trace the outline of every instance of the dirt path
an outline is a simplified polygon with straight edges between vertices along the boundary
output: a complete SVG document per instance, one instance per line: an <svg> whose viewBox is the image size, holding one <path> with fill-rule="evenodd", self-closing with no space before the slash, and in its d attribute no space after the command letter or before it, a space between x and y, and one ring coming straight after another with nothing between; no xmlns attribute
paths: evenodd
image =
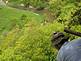
<svg viewBox="0 0 81 61"><path fill-rule="evenodd" d="M50 12L47 8L42 10L38 10L35 8L28 8L28 10L32 11L38 14L42 14L44 17L46 22L50 22L54 21L55 18L54 13Z"/></svg>

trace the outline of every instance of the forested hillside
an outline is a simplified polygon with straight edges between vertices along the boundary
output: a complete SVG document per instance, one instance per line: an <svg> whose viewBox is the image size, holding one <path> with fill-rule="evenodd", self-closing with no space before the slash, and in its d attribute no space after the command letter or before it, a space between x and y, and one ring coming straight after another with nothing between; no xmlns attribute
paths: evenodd
<svg viewBox="0 0 81 61"><path fill-rule="evenodd" d="M64 27L69 27L67 28L71 29L75 31L79 31L80 33L81 27L81 1L79 0L3 0L3 2L7 5L0 5L0 61L56 61L57 50L52 47L51 45L51 41L50 41L52 33L56 31L59 31L64 32ZM79 37L68 34L70 36L70 40L77 38Z"/></svg>

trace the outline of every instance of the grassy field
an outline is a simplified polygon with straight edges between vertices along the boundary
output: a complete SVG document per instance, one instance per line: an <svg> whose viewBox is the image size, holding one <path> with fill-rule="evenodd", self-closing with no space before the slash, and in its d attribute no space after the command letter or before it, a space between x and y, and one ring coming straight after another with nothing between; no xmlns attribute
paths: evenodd
<svg viewBox="0 0 81 61"><path fill-rule="evenodd" d="M21 10L9 7L4 7L0 8L0 31L1 33L4 29L7 30L5 29L9 30L14 27L15 24L19 24L21 25L20 22L22 23L24 20L26 21L30 20L28 21L34 20L38 22L39 24L43 19L43 17L42 16L38 14L38 15L35 13L28 11ZM13 22L14 24L12 24Z"/></svg>
<svg viewBox="0 0 81 61"><path fill-rule="evenodd" d="M2 7L0 10L0 61L6 61L4 60L9 61L55 61L56 55L57 54L55 49L52 48L50 38L51 38L51 34L55 31L63 31L64 25L54 21L53 23L48 23L44 25L41 25L41 22L44 21L44 17L41 15L34 13L30 11L26 11L13 8L9 7Z"/></svg>

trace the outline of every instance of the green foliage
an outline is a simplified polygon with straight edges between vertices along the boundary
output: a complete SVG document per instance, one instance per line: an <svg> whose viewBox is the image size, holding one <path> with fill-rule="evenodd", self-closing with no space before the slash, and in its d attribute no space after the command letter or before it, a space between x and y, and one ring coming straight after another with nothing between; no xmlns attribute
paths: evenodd
<svg viewBox="0 0 81 61"><path fill-rule="evenodd" d="M55 49L52 48L51 45L50 39L52 32L57 31L63 30L63 25L57 22L55 22L52 24L48 23L50 24L38 26L38 24L33 23L35 24L33 24L32 22L29 24L25 24L30 26L27 27L23 26L23 27L20 31L19 28L14 29L16 28L14 28L10 31L9 32L6 37L3 38L3 42L1 43L0 47L2 51L2 54L0 56L0 60L3 61L3 60L10 61L22 61L22 60L26 61L30 60L28 61L32 60L30 61L55 61L56 55L57 54ZM59 27L56 27L57 26Z"/></svg>
<svg viewBox="0 0 81 61"><path fill-rule="evenodd" d="M80 4L79 0L48 0L50 1L46 0L12 0L9 2L12 2L16 4L18 3L19 4L23 3L25 6L26 7L30 5L39 9L39 8L43 8L48 7L49 10L54 13L55 19L57 19L52 22L53 23L48 23L44 24L41 22L44 22L44 17L39 14L37 16L37 14L30 11L26 11L13 8L8 7L4 7L3 9L3 6L0 10L0 61L56 61L56 58L57 52L53 47L52 49L50 38L51 38L51 34L56 31L60 31L63 32L65 26L66 26L73 30L78 31L80 32L81 28L81 20L80 22L81 16L81 2ZM70 38L71 40L75 38L79 38L78 37L70 35L71 36ZM49 5L48 3L49 1Z"/></svg>
<svg viewBox="0 0 81 61"><path fill-rule="evenodd" d="M70 21L71 21L72 17L72 16L76 10L78 8L73 4L69 4L67 5L61 9L61 12L58 18L59 22L65 22L63 23L67 22L66 23Z"/></svg>
<svg viewBox="0 0 81 61"><path fill-rule="evenodd" d="M49 5L49 10L53 12L57 18L58 14L59 16L60 10L64 4L64 2L62 2L62 0L57 1L59 0L50 0Z"/></svg>
<svg viewBox="0 0 81 61"><path fill-rule="evenodd" d="M39 21L43 19L43 17L39 18L39 14L38 16L36 15L34 14L36 13L31 12L27 11L29 12L25 12L21 10L20 12L16 10L16 12L12 11L16 9L11 8L7 8L7 7L3 9L3 13L1 14L5 15L3 14L8 12L8 15L3 16L2 18L4 18L5 16L5 18L1 24L6 24L1 26L3 26L6 28L2 30L0 37L0 60L2 61L6 61L4 60L9 61L55 61L56 57L57 51L51 47L51 43L50 39L52 32L57 31L63 31L63 24L61 24L55 21L55 22L51 24L52 23L49 23L45 25L41 25L41 21ZM18 20L16 19L17 20L11 20L11 17L12 19L16 16L16 18L18 18ZM7 22L8 24L9 22L10 26L6 27ZM7 31L8 28L11 27L13 27L9 30ZM13 10L11 11L7 11L7 12L4 10ZM22 25L22 28L20 28L20 25ZM10 16L13 14L14 17ZM5 33L5 29L7 32L8 33ZM6 19L7 18L10 20L7 20ZM21 11L22 15L20 13ZM24 21L28 20L27 21L27 22ZM21 15L19 16L16 15ZM6 21L5 23L5 19L6 20ZM15 26L13 25L16 24ZM21 22L22 21L24 22Z"/></svg>
<svg viewBox="0 0 81 61"><path fill-rule="evenodd" d="M66 4L67 5L62 6L62 8L60 8L60 12L58 18L57 16L57 21L63 24L64 24L64 26L69 28L70 29L77 31L78 28L79 29L80 28L81 24L81 20L80 22L81 16L80 18L81 14L81 4L80 6L81 2L73 0L69 1L70 0L66 1L65 5ZM79 37L77 37L72 35L68 35L70 36L70 40L77 38ZM78 31L81 32L79 30Z"/></svg>
<svg viewBox="0 0 81 61"><path fill-rule="evenodd" d="M72 4L68 4L61 9L61 12L58 18L57 19L58 21L64 24L65 24L65 26L71 27L72 26L81 24L80 19L81 12L80 9L81 11L81 6L77 4L77 5L74 3L70 3Z"/></svg>
<svg viewBox="0 0 81 61"><path fill-rule="evenodd" d="M81 25L75 25L71 27L71 30L76 30L74 31L80 32L81 28ZM71 36L70 39L72 40L77 38L81 38L80 37L72 35L69 36Z"/></svg>

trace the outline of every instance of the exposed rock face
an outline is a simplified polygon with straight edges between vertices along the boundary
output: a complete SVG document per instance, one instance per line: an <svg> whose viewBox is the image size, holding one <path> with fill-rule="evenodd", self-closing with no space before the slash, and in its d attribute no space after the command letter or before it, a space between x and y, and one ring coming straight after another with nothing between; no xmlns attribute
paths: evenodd
<svg viewBox="0 0 81 61"><path fill-rule="evenodd" d="M1 0L0 1L0 6L6 6L6 4Z"/></svg>

